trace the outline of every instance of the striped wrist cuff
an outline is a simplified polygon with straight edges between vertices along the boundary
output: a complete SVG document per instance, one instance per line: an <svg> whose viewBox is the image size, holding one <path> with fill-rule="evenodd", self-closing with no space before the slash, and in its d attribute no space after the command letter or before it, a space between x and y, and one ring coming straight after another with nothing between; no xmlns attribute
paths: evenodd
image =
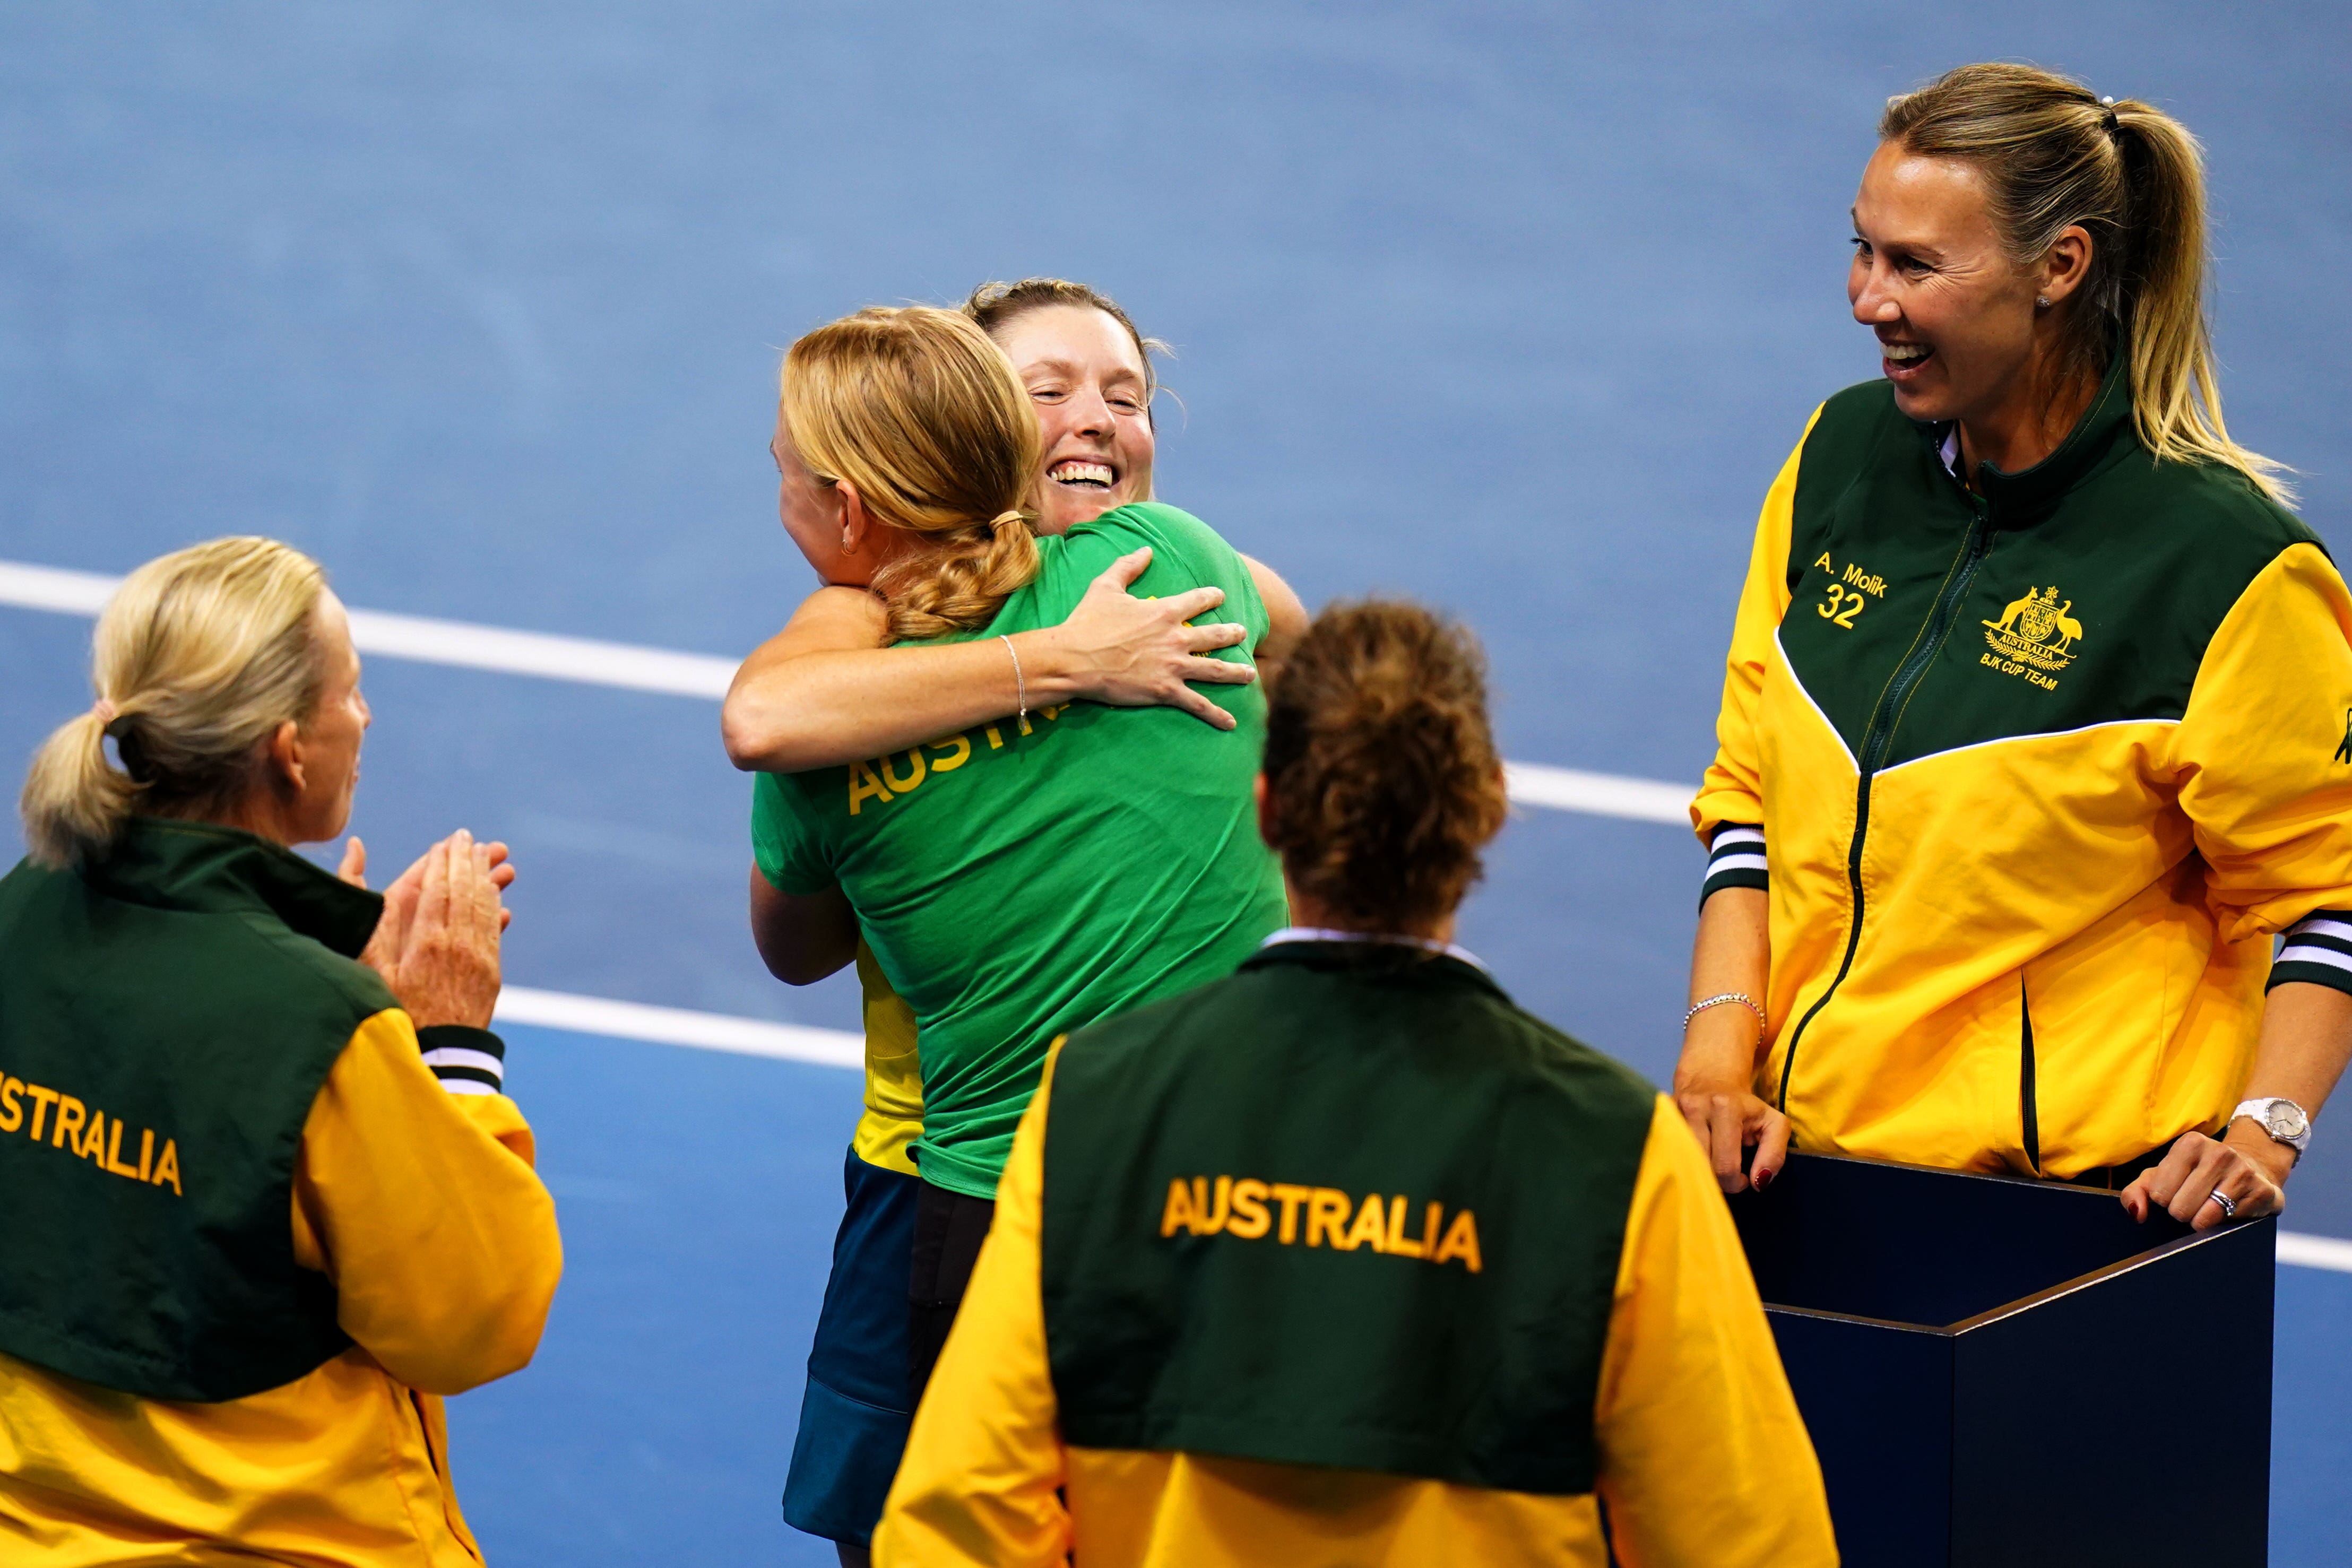
<svg viewBox="0 0 2352 1568"><path fill-rule="evenodd" d="M424 1061L447 1092L461 1094L494 1094L502 1092L504 1044L499 1036L487 1030L457 1025L435 1025L417 1030Z"/></svg>
<svg viewBox="0 0 2352 1568"><path fill-rule="evenodd" d="M2286 929L2280 952L2274 960L2266 989L2286 982L2313 982L2352 994L2352 911L2318 910Z"/></svg>
<svg viewBox="0 0 2352 1568"><path fill-rule="evenodd" d="M1758 825L1726 823L1718 827L1711 841L1709 858L1701 892L1701 904L1718 891L1730 887L1769 888L1764 831Z"/></svg>

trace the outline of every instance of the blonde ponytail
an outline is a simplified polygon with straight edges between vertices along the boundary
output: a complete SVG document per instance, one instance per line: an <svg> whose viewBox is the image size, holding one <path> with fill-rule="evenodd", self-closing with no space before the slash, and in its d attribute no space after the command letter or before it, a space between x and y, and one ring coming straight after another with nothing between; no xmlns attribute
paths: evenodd
<svg viewBox="0 0 2352 1568"><path fill-rule="evenodd" d="M1916 92L1891 99L1880 123L1880 137L1920 156L1958 158L1975 165L1985 178L1994 221L2013 260L2022 267L2039 260L2068 226L2081 225L2093 238L2091 270L2065 318L2068 357L2084 372L2102 372L2116 343L2127 346L2135 426L2144 444L2158 460L2223 465L2237 469L2274 502L2291 504L2294 491L2278 477L2284 466L2236 444L2227 433L2203 298L2207 267L2206 204L2201 157L2197 141L2177 120L2145 101L2103 99L2072 79L2021 64L1975 64L1957 68Z"/></svg>
<svg viewBox="0 0 2352 1568"><path fill-rule="evenodd" d="M325 584L319 567L300 552L264 538L231 538L199 545L151 561L129 575L100 617L94 639L93 677L99 706L58 727L36 754L19 800L26 843L35 861L52 866L75 866L106 854L131 814L205 815L230 805L251 781L257 745L284 722L307 718L323 680L312 620ZM110 736L121 759L120 768L106 754Z"/></svg>
<svg viewBox="0 0 2352 1568"><path fill-rule="evenodd" d="M877 571L872 586L885 601L888 641L923 638L986 625L1011 594L1034 579L1040 563L1029 499L1042 460L1039 431L1031 402L1003 354L979 326L961 313L923 307L866 308L805 335L788 350L782 376L782 412L793 445L821 484L849 483L876 520L919 536L915 547Z"/></svg>

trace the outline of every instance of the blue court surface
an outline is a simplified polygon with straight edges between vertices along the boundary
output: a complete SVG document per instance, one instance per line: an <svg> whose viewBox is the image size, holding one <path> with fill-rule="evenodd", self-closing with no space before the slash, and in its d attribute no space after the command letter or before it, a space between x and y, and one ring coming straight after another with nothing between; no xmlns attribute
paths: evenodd
<svg viewBox="0 0 2352 1568"><path fill-rule="evenodd" d="M1285 572L1310 601L1404 591L1464 616L1486 640L1508 754L1522 761L1689 786L1708 757L1721 658L1757 503L1819 398L1876 370L1843 301L1845 214L1883 99L1968 58L2026 57L2170 108L2207 141L2218 221L2218 325L2233 434L2301 470L2305 516L2340 553L2352 543L2352 443L2332 371L2352 347L2352 310L2330 267L2352 242L2352 31L2336 5L1417 5L459 4L103 5L0 6L0 563L117 574L165 549L226 532L270 532L317 554L356 607L734 659L778 625L811 581L777 526L767 443L780 349L805 329L866 302L956 301L978 280L1052 272L1097 283L1178 350L1161 418L1160 490ZM830 1563L776 1515L859 1083L837 1067L512 1024L510 1088L533 1120L565 1227L569 1271L535 1365L451 1407L458 1490L494 1563ZM726 765L709 697L378 655L366 677L376 716L354 825L390 867L459 824L515 846L509 981L537 991L840 1030L856 1022L842 980L793 993L765 977L743 929L749 782ZM1528 805L1496 848L1463 935L1526 1004L1663 1080L1676 1041L1700 854L1673 824ZM2352 1557L2351 1273L2281 1268L2273 1562L2316 1565ZM0 609L0 755L17 759L88 700L88 622L25 591ZM2352 1123L2334 1115L2292 1188L2291 1229L2352 1239ZM2198 1354L2183 1335L2183 1428L2147 1438L2193 1485ZM2056 1446L2087 1435L2057 1395L2034 1428Z"/></svg>

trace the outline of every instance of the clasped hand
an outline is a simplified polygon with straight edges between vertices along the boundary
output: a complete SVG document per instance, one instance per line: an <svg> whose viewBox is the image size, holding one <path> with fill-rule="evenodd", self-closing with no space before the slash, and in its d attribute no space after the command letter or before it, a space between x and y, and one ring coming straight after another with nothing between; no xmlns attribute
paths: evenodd
<svg viewBox="0 0 2352 1568"><path fill-rule="evenodd" d="M510 917L500 896L516 877L504 842L479 843L462 829L429 850L385 889L383 913L360 960L379 972L417 1029L449 1024L487 1028L500 988L499 938ZM349 840L338 873L344 881L364 888L365 846L354 836Z"/></svg>
<svg viewBox="0 0 2352 1568"><path fill-rule="evenodd" d="M1226 595L1219 587L1198 588L1164 599L1135 598L1127 591L1150 562L1152 550L1148 546L1121 557L1095 580L1067 620L1051 633L1072 656L1078 672L1078 695L1114 706L1172 706L1220 729L1234 729L1237 720L1187 683L1248 684L1258 678L1251 664L1205 657L1210 652L1244 643L1248 628L1230 622L1193 627L1188 622L1222 605Z"/></svg>

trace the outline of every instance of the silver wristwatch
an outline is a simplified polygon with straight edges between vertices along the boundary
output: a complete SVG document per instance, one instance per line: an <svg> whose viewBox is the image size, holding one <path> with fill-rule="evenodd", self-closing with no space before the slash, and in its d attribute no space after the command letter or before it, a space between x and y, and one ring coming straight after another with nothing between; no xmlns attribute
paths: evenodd
<svg viewBox="0 0 2352 1568"><path fill-rule="evenodd" d="M2290 1148L2298 1163L2308 1145L2312 1130L2309 1116L2300 1105L2282 1096L2244 1101L2234 1108L2230 1119L2249 1118L2273 1140Z"/></svg>

